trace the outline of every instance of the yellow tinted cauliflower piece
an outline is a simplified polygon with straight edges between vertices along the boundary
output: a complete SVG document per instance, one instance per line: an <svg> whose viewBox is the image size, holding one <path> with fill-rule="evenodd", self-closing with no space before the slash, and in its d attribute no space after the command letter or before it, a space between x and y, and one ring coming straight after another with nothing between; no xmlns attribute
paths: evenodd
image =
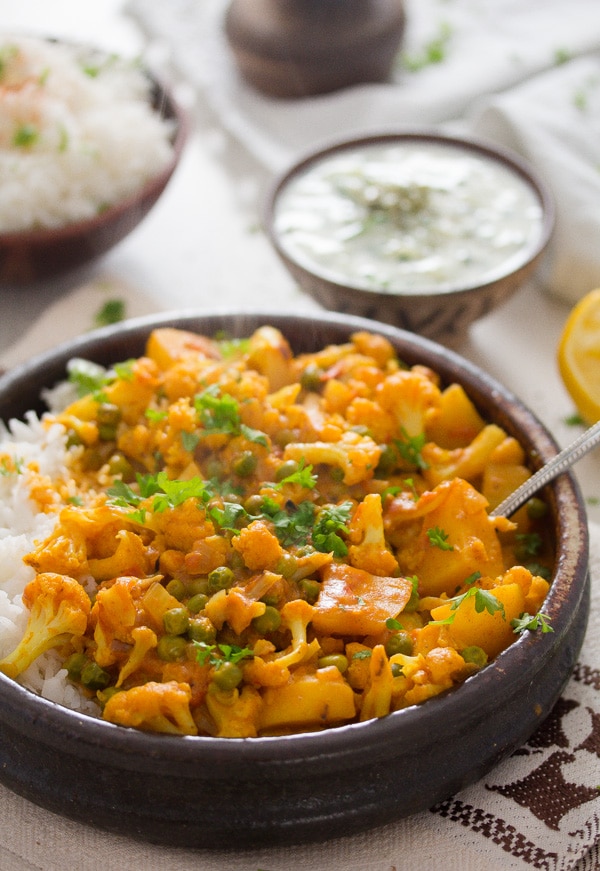
<svg viewBox="0 0 600 871"><path fill-rule="evenodd" d="M25 632L17 647L0 662L0 670L13 679L23 672L43 653L76 637L81 637L86 632L91 606L89 597L79 582L68 576L50 572L39 574L26 586L23 595L23 601L30 612Z"/></svg>

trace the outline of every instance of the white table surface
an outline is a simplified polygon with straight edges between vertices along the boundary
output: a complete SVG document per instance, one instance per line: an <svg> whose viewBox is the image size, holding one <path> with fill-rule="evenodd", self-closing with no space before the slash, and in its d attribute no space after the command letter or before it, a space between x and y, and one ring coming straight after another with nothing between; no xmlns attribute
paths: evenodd
<svg viewBox="0 0 600 871"><path fill-rule="evenodd" d="M189 108L194 125L180 166L158 205L135 231L109 254L74 275L33 288L4 288L0 290L0 365L16 365L32 354L92 326L94 310L82 308L70 310L67 299L87 299L76 291L84 286L104 287L114 296L126 287L132 315L170 308L278 310L288 312L318 310L318 306L296 288L260 230L258 205L269 176L221 127L209 108L200 102ZM575 409L559 377L556 362L557 344L569 307L531 284L519 290L510 301L478 323L459 350L518 395L538 415L563 446L580 432L565 422ZM123 0L96 0L95 4L78 0L0 0L0 21L3 27L88 40L130 55L144 50L144 39L132 21L123 14ZM600 458L597 450L578 464L576 472L586 499L590 520L600 521ZM47 317L62 304L67 313L56 332L49 334L45 327ZM182 88L182 100L190 95Z"/></svg>

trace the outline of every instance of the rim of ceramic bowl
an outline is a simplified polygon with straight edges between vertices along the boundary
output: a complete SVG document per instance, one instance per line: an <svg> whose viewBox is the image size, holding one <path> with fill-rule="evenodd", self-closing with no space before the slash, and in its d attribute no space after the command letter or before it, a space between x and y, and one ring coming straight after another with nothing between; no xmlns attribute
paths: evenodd
<svg viewBox="0 0 600 871"><path fill-rule="evenodd" d="M527 160L513 150L478 136L447 133L432 127L397 127L348 138L332 139L306 151L271 179L262 202L262 224L267 237L282 261L289 268L301 271L341 293L350 291L362 295L365 300L376 299L382 301L431 299L437 296L465 296L475 291L490 288L512 275L516 275L539 261L551 240L556 218L555 203L550 188L541 175ZM539 234L536 241L523 248L521 259L506 272L500 268L485 281L458 283L447 288L434 286L413 292L396 291L387 292L355 283L351 279L339 280L319 269L318 263L298 257L284 244L275 226L279 198L288 184L311 167L336 154L370 145L389 144L411 142L434 143L477 154L483 159L501 164L525 182L539 200L541 211Z"/></svg>
<svg viewBox="0 0 600 871"><path fill-rule="evenodd" d="M67 241L71 237L87 234L115 220L139 203L156 198L167 183L179 162L189 134L189 120L187 112L176 98L171 87L158 75L149 68L141 65L141 70L150 84L150 105L159 116L174 123L174 129L171 135L172 153L168 162L159 172L148 179L140 188L115 202L103 211L87 219L74 221L57 227L37 228L4 232L0 231L0 248L17 248L21 246L33 247L50 243ZM46 37L46 41L71 45L82 51L89 51L90 55L109 56L108 51L92 44L74 42L54 37Z"/></svg>
<svg viewBox="0 0 600 871"><path fill-rule="evenodd" d="M383 718L339 726L319 732L251 738L181 737L165 736L131 730L77 712L41 698L0 673L0 690L3 701L1 718L12 720L22 734L36 736L44 727L47 744L62 749L69 740L69 754L85 756L98 747L105 758L125 769L135 769L141 758L151 758L157 774L178 768L184 773L192 758L210 754L211 777L217 778L243 757L244 765L271 766L275 758L286 761L286 766L312 766L335 771L349 764L354 754L368 752L373 759L386 757L391 742L422 733L429 719L442 709L457 723L478 715L484 719L490 698L506 685L506 671L519 665L517 683L525 689L534 679L540 656L549 656L558 647L586 593L588 534L582 495L572 474L568 472L548 486L555 515L557 563L554 579L544 606L554 629L553 633L526 632L477 674L468 678L462 685L422 704L396 711ZM387 337L409 364L427 356L427 365L440 372L444 383L455 378L462 382L476 405L482 405L489 418L489 404L498 405L500 421L513 435L522 428L527 429L524 446L531 462L540 464L557 452L558 445L543 424L511 391L455 352L422 337L385 324L349 315L298 315L267 312L192 312L187 310L137 318L90 332L28 361L0 378L0 410L16 406L34 382L38 391L63 377L66 361L72 356L86 356L106 365L119 359L112 355L135 344L134 353L141 353L145 338L154 327L173 326L213 335L226 328L238 337L263 324L271 324L285 332L297 332L290 339L292 346L303 345L312 332L325 331L349 335L356 330L370 329ZM269 776L277 778L277 771L269 768ZM4 420L15 414L1 414Z"/></svg>

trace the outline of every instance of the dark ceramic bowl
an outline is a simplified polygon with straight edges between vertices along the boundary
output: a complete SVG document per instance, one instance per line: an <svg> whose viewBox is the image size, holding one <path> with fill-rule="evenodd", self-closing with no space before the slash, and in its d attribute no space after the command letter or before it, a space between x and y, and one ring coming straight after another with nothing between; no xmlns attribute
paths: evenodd
<svg viewBox="0 0 600 871"><path fill-rule="evenodd" d="M164 190L179 162L187 134L187 120L184 112L168 89L147 71L150 82L152 106L159 115L174 122L172 138L173 152L169 163L140 189L92 218L51 229L35 229L0 234L0 286L23 286L60 275L90 262L108 251L134 230L154 205Z"/></svg>
<svg viewBox="0 0 600 871"><path fill-rule="evenodd" d="M551 237L554 224L554 205L547 186L531 167L516 154L479 140L444 135L431 130L420 131L406 130L334 142L304 156L274 179L266 195L263 219L265 231L276 252L300 287L327 309L382 321L452 346L460 342L471 323L504 302L533 274ZM425 149L432 145L450 154L461 155L505 171L518 183L524 183L540 213L538 225L518 254L479 281L472 277L463 282L459 277L445 286L437 284L410 289L407 276L395 279L395 289L384 292L362 282L354 273L345 278L336 269L337 274L291 242L280 217L282 199L294 184L308 172L334 157L375 147L397 147ZM308 194L304 198L306 214L314 213L314 200ZM352 252L357 240L349 239L345 244L346 253ZM398 237L396 229L390 226L388 241ZM501 228L510 232L513 221L511 217ZM320 237L327 239L328 229L319 229Z"/></svg>
<svg viewBox="0 0 600 871"><path fill-rule="evenodd" d="M551 633L526 632L497 659L453 691L383 718L314 733L251 739L167 736L142 733L79 714L36 696L0 673L0 780L14 791L55 812L112 831L161 844L197 847L229 847L319 841L379 826L423 810L483 777L490 769L522 745L549 714L571 674L585 633L589 606L588 546L586 516L575 478L566 473L547 488L558 553L553 581L544 608L555 630ZM30 408L41 409L40 389L64 378L66 362L75 355L106 364L142 354L147 335L154 326L170 325L211 335L221 332L243 337L262 324L271 324L285 332L296 352L314 350L328 343L344 342L356 329L373 329L389 338L407 364L422 363L437 369L445 382L459 381L488 420L497 422L522 442L534 467L556 454L556 444L538 420L507 390L465 360L438 345L392 327L347 316L286 316L270 314L175 314L126 322L85 335L29 362L0 379L0 418L21 417Z"/></svg>

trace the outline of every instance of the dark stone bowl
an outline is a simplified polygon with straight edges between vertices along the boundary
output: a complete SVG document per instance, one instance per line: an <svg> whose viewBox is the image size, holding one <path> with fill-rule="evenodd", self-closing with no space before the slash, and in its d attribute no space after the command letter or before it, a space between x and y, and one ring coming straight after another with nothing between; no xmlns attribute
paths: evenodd
<svg viewBox="0 0 600 871"><path fill-rule="evenodd" d="M457 347L464 337L470 325L509 299L534 273L551 238L555 220L555 210L552 197L546 184L529 164L511 151L479 139L446 135L432 130L400 130L342 140L321 147L301 157L273 179L266 194L263 212L263 225L268 238L282 262L302 290L311 296L326 309L378 320L419 334L452 347ZM524 250L521 260L493 278L482 283L456 286L446 290L433 287L419 292L380 292L362 287L357 283L337 281L293 254L285 244L277 229L275 219L279 198L288 184L308 169L334 154L373 145L398 143L427 144L433 143L498 163L526 183L539 203L542 217L539 236L534 244Z"/></svg>
<svg viewBox="0 0 600 871"><path fill-rule="evenodd" d="M55 228L27 230L0 234L0 286L22 287L67 273L94 260L112 248L136 228L160 197L178 165L187 137L188 123L186 114L167 87L151 74L146 72L151 84L152 107L160 116L174 122L172 138L173 154L167 165L157 174L146 182L142 188L91 218Z"/></svg>
<svg viewBox="0 0 600 871"><path fill-rule="evenodd" d="M386 717L316 733L249 739L165 736L134 731L73 712L36 696L0 673L0 780L15 792L52 811L101 828L159 844L193 847L220 847L315 842L379 826L426 809L477 780L524 743L549 714L569 678L582 644L589 608L588 535L583 501L573 476L565 474L547 488L558 556L551 589L543 607L554 627L553 633L527 632L484 669L450 692ZM487 420L496 422L521 441L534 468L556 454L557 444L533 414L497 382L451 351L393 327L347 316L283 316L270 313L197 315L174 313L130 321L90 333L36 358L0 378L0 417L5 420L33 408L41 410L40 389L64 378L66 362L75 355L106 364L142 354L149 330L158 325L171 325L208 334L220 332L242 337L267 322L283 330L297 353L346 340L355 329L371 329L388 337L407 364L423 363L438 371L444 382L459 381Z"/></svg>

